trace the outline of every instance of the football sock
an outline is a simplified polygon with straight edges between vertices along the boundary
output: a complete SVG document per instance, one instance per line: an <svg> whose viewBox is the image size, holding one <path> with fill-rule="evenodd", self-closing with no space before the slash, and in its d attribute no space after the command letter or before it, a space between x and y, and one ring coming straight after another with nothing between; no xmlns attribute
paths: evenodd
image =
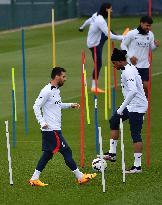
<svg viewBox="0 0 162 205"><path fill-rule="evenodd" d="M134 159L135 157L134 162L134 166L137 167L141 166L141 159L142 153L134 153Z"/></svg>
<svg viewBox="0 0 162 205"><path fill-rule="evenodd" d="M81 172L80 171L78 168L76 170L72 171L75 175L77 179L81 179L83 177L83 173Z"/></svg>
<svg viewBox="0 0 162 205"><path fill-rule="evenodd" d="M110 139L110 148L109 153L115 153L116 154L117 140Z"/></svg>
<svg viewBox="0 0 162 205"><path fill-rule="evenodd" d="M92 88L95 88L96 86L95 80L93 78L92 83Z"/></svg>
<svg viewBox="0 0 162 205"><path fill-rule="evenodd" d="M41 173L41 172L35 169L34 173L31 179L32 180L38 180Z"/></svg>

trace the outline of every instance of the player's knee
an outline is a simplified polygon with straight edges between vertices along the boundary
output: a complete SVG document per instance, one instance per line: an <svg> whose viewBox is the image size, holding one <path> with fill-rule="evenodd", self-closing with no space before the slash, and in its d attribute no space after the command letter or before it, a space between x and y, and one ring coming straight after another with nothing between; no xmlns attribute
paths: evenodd
<svg viewBox="0 0 162 205"><path fill-rule="evenodd" d="M120 118L120 117L115 111L115 114L111 117L109 121L111 131L112 130L119 130Z"/></svg>

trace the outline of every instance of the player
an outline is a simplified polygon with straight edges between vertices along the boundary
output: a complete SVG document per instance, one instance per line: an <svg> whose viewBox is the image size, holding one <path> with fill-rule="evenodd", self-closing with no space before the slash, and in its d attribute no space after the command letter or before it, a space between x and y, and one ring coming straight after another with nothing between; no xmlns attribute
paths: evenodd
<svg viewBox="0 0 162 205"><path fill-rule="evenodd" d="M119 137L119 131L120 117L124 121L129 119L131 135L133 143L134 151L134 163L132 167L125 172L128 173L137 173L142 172L141 164L142 150L142 142L141 133L143 122L143 117L147 110L148 104L144 91L141 78L135 66L127 63L126 58L126 50L119 50L115 48L112 55L111 59L116 69L121 71L121 82L122 92L124 97L124 101L111 118L109 122L110 122L110 151L104 154L104 158L113 162L117 161L116 160L116 151L117 141Z"/></svg>
<svg viewBox="0 0 162 205"><path fill-rule="evenodd" d="M36 118L41 126L42 134L42 149L43 153L39 161L32 177L29 181L30 185L35 186L45 186L49 185L44 183L39 180L40 175L45 167L49 160L52 159L53 155L59 152L63 155L66 164L71 170L74 174L79 184L82 184L87 182L91 179L96 177L96 173L92 174L83 174L78 168L75 162L72 157L72 152L70 148L64 138L61 131L61 109L65 109L70 108L79 109L80 105L77 103L62 103L61 101L60 92L59 88L64 85L66 78L66 72L64 68L58 67L54 67L51 73L51 80L41 91L33 107ZM43 114L42 116L41 109Z"/></svg>
<svg viewBox="0 0 162 205"><path fill-rule="evenodd" d="M79 31L83 31L86 26L89 26L89 29L87 39L87 45L90 50L92 53L93 61L94 59L94 47L96 47L97 68L97 79L98 81L100 71L102 66L102 52L105 41L108 39L108 28L107 23L105 20L108 16L108 10L109 8L112 13L112 8L111 4L107 3L103 3L101 6L100 11L93 14L92 17L85 21L81 27L80 25ZM123 38L124 37L120 35L116 35L111 32L110 33L110 38L112 39L121 41ZM95 71L93 70L92 80L92 84L91 91L94 92L95 92ZM102 93L105 91L97 87L97 92Z"/></svg>
<svg viewBox="0 0 162 205"><path fill-rule="evenodd" d="M150 67L149 58L149 53L150 49L154 49L160 45L160 43L157 39L157 41L154 40L154 35L152 31L151 30L151 26L153 23L153 21L151 17L149 16L143 16L140 20L140 24L138 28L130 31L127 34L124 38L121 44L121 49L127 51L128 61L128 62L133 64L134 65L135 65L138 70L138 71L141 76L143 82L143 86L145 91L146 97L148 96L148 91L149 71L149 65Z"/></svg>

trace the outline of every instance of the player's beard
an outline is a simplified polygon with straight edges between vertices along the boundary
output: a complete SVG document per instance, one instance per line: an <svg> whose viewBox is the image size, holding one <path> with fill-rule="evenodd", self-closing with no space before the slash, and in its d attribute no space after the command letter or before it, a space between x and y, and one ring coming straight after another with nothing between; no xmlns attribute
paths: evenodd
<svg viewBox="0 0 162 205"><path fill-rule="evenodd" d="M59 81L58 84L59 87L63 86L64 82L63 81Z"/></svg>

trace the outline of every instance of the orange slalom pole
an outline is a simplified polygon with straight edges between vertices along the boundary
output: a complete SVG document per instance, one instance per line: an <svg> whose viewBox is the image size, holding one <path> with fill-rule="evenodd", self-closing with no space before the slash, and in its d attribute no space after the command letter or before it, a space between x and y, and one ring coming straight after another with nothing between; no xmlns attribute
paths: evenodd
<svg viewBox="0 0 162 205"><path fill-rule="evenodd" d="M82 70L81 85L81 130L80 135L81 133L80 138L80 165L83 169L84 165L84 64L85 54L83 50L82 53Z"/></svg>

